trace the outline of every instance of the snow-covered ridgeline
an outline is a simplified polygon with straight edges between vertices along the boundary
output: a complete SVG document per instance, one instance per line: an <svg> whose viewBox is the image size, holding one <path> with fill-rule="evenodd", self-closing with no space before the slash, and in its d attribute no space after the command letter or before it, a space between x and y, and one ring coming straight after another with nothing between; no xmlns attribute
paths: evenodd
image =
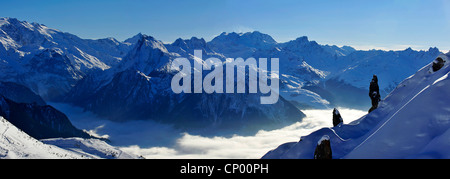
<svg viewBox="0 0 450 179"><path fill-rule="evenodd" d="M300 142L284 144L277 148L267 153L263 158L313 158L315 149L317 142L325 135L329 136L333 155L333 158L450 158L450 153L448 149L450 146L450 103L447 102L450 100L450 80L449 76L450 70L450 53L445 55L443 54L438 57L445 60L445 64L439 71L432 71L433 62L427 65L421 69L414 75L401 82L394 91L381 102L378 109L354 122L331 128L324 128L314 132L307 136L302 137Z"/></svg>
<svg viewBox="0 0 450 179"><path fill-rule="evenodd" d="M105 142L97 139L68 138L62 139L64 138L47 139L39 141L33 138L13 125L7 120L0 116L0 158L15 159L76 159L105 158L139 158L136 156L128 154L115 147L111 146Z"/></svg>

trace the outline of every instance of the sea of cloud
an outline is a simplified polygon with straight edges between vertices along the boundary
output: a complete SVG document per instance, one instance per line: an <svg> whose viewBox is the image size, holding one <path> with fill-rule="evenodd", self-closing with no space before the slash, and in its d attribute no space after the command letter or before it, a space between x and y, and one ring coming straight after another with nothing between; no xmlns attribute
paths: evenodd
<svg viewBox="0 0 450 179"><path fill-rule="evenodd" d="M242 159L252 159L261 158L264 154L282 144L288 142L295 142L299 140L301 136L305 136L316 130L326 127L332 127L332 109L324 110L303 110L307 117L301 121L283 128L269 131L261 130L254 135L250 136L233 135L229 137L217 136L207 136L194 135L184 132L175 129L169 125L160 124L152 121L140 121L114 122L96 117L96 116L79 108L64 104L53 103L52 105L56 108L66 113L74 125L91 133L98 136L107 137L111 140L111 144L119 147L126 152L142 156L149 159L156 158L170 159L171 158L202 158L213 159L222 158L231 159L235 158ZM349 123L361 117L368 112L365 111L350 109L339 109L345 123Z"/></svg>

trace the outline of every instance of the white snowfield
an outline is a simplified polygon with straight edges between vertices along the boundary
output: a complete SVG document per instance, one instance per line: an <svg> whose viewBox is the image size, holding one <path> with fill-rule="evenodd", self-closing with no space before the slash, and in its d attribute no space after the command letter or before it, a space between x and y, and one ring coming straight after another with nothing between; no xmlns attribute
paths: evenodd
<svg viewBox="0 0 450 179"><path fill-rule="evenodd" d="M0 116L0 159L99 159L103 158L112 159L118 159L139 158L136 156L125 153L117 148L110 146L106 142L96 139L68 138L47 139L40 141L33 138L16 127L4 118Z"/></svg>
<svg viewBox="0 0 450 179"><path fill-rule="evenodd" d="M450 70L450 51L449 53L438 56L445 61L445 65L440 70L433 72L431 63L421 69L414 75L406 79L397 86L385 99L380 102L379 108L372 112L349 124L342 125L341 127L325 128L321 129L301 138L301 142L287 143L267 153L263 158L313 158L315 149L318 141L325 135L329 136L331 144L333 158L450 158L450 80L449 76Z"/></svg>

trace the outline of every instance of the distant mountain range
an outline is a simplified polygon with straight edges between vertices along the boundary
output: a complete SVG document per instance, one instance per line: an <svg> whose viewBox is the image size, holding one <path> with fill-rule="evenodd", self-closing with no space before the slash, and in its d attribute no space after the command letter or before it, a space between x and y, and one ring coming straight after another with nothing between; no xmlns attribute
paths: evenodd
<svg viewBox="0 0 450 179"><path fill-rule="evenodd" d="M121 42L113 38L93 40L80 38L75 35L50 28L42 24L20 21L14 18L0 18L0 81L13 82L27 87L47 101L61 101L75 104L106 118L117 121L148 119L173 124L181 128L192 129L249 129L272 128L301 120L305 115L299 110L310 108L327 108L335 106L354 107L368 109L370 104L367 94L370 80L373 74L378 74L382 98L392 91L402 80L415 72L438 56L441 52L436 48L431 48L427 51L416 51L409 48L403 51L384 51L378 50L360 51L348 46L321 45L304 37L284 43L278 43L270 36L257 31L245 33L223 33L207 43L203 38L177 39L173 44L165 44L151 36L140 34ZM214 57L223 60L230 58L280 58L280 100L274 105L261 105L257 99L263 94L175 94L171 91L170 82L175 72L170 70L170 64L176 57L184 57L194 61L194 50L203 50L203 59Z"/></svg>

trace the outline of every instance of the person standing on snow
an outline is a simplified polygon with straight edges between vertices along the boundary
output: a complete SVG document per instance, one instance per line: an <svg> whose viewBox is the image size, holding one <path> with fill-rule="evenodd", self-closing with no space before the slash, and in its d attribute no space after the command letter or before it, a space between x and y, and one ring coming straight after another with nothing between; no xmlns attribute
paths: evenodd
<svg viewBox="0 0 450 179"><path fill-rule="evenodd" d="M343 120L339 112L335 107L333 110L333 127L335 127L344 122L343 121Z"/></svg>
<svg viewBox="0 0 450 179"><path fill-rule="evenodd" d="M372 106L369 110L369 113L376 109L378 106L379 101L381 100L380 91L379 93L378 79L376 75L373 75L372 81L370 82L369 95L370 99L371 97Z"/></svg>

